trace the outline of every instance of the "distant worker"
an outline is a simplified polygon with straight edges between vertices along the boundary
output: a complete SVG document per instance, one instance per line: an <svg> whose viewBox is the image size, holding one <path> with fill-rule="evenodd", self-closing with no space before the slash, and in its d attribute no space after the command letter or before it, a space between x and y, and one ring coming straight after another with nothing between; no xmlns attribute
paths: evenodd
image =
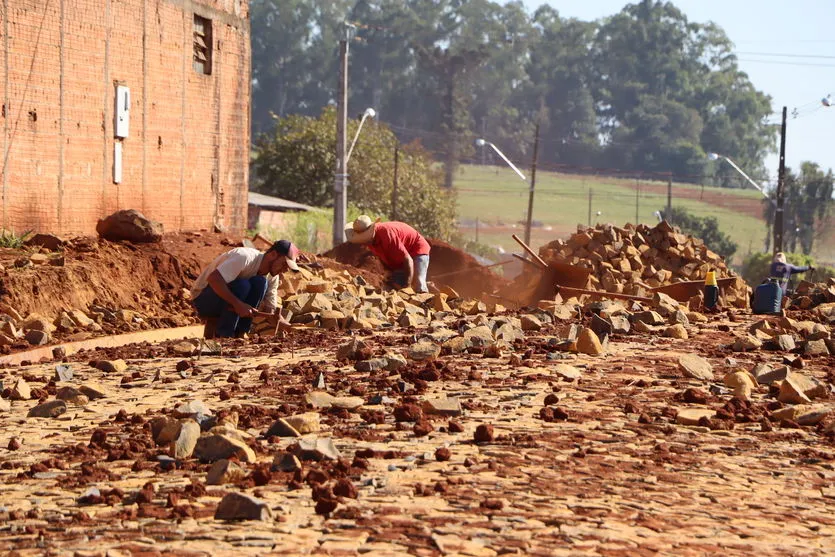
<svg viewBox="0 0 835 557"><path fill-rule="evenodd" d="M248 247L235 248L217 257L201 274L194 283L191 292L193 304L199 316L205 318L218 318L216 333L218 337L240 337L249 332L253 317L260 314L274 314L278 305L278 289L281 273L287 270L300 271L296 261L300 251L287 239L275 242L265 253ZM278 324L281 330L291 329L291 324L279 315Z"/></svg>
<svg viewBox="0 0 835 557"><path fill-rule="evenodd" d="M427 275L430 258L430 245L414 228L405 223L396 221L386 222L372 221L369 216L363 215L345 227L346 239L352 243L366 245L371 252L378 257L387 268L392 271L392 280L398 287L403 288L413 285L416 292L421 293L428 292Z"/></svg>
<svg viewBox="0 0 835 557"><path fill-rule="evenodd" d="M776 280L785 295L789 281L792 275L809 271L814 271L814 266L797 266L787 263L784 253L779 252L774 255L770 270L770 277Z"/></svg>

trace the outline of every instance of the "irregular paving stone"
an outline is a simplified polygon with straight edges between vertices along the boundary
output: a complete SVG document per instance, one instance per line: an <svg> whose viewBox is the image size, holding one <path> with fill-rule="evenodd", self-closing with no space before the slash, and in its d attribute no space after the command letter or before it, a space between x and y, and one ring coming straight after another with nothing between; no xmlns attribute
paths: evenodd
<svg viewBox="0 0 835 557"><path fill-rule="evenodd" d="M326 389L326 384L325 377L323 372L319 372L313 382L312 385L313 388L322 390Z"/></svg>
<svg viewBox="0 0 835 557"><path fill-rule="evenodd" d="M542 326L542 322L534 315L527 314L520 317L522 331L537 331L541 330Z"/></svg>
<svg viewBox="0 0 835 557"><path fill-rule="evenodd" d="M600 337L606 336L612 334L614 329L613 324L608 320L603 318L596 314L592 314L590 325L591 330Z"/></svg>
<svg viewBox="0 0 835 557"><path fill-rule="evenodd" d="M803 426L809 426L816 425L832 413L832 407L825 405L814 405L800 404L776 410L772 414L773 418L779 420L789 420L797 423Z"/></svg>
<svg viewBox="0 0 835 557"><path fill-rule="evenodd" d="M206 483L209 485L220 485L236 483L244 478L246 474L246 470L234 462L227 459L221 459L214 463L207 474Z"/></svg>
<svg viewBox="0 0 835 557"><path fill-rule="evenodd" d="M194 450L194 456L203 462L213 462L222 459L228 459L234 456L242 461L251 463L256 461L256 456L253 450L242 441L225 435L213 434L201 436L198 440Z"/></svg>
<svg viewBox="0 0 835 557"><path fill-rule="evenodd" d="M787 378L790 373L790 370L788 366L782 366L775 368L771 368L769 365L759 364L754 369L753 374L759 383L769 385L777 381L781 381Z"/></svg>
<svg viewBox="0 0 835 557"><path fill-rule="evenodd" d="M266 434L267 437L301 437L301 433L292 426L283 418L278 418L269 429Z"/></svg>
<svg viewBox="0 0 835 557"><path fill-rule="evenodd" d="M664 325L666 322L664 318L657 312L653 311L643 311L632 314L632 319L633 323L639 322L651 326L657 326Z"/></svg>
<svg viewBox="0 0 835 557"><path fill-rule="evenodd" d="M715 416L715 411L710 409L690 408L679 409L676 418L677 423L683 425L698 425L700 420L704 417L711 418Z"/></svg>
<svg viewBox="0 0 835 557"><path fill-rule="evenodd" d="M302 465L299 459L295 455L287 453L279 453L274 458L271 468L272 471L287 472L294 472L302 469Z"/></svg>
<svg viewBox="0 0 835 557"><path fill-rule="evenodd" d="M28 384L24 379L20 378L15 383L11 390L9 399L14 400L29 400L31 397L31 390Z"/></svg>
<svg viewBox="0 0 835 557"><path fill-rule="evenodd" d="M628 317L624 315L615 315L608 318L612 326L612 332L615 334L627 334L631 331L631 326Z"/></svg>
<svg viewBox="0 0 835 557"><path fill-rule="evenodd" d="M683 340L685 340L689 338L686 328L680 324L676 324L671 326L666 329L663 334L665 337Z"/></svg>
<svg viewBox="0 0 835 557"><path fill-rule="evenodd" d="M803 350L804 355L829 355L829 350L825 341L826 340L810 340L805 343Z"/></svg>
<svg viewBox="0 0 835 557"><path fill-rule="evenodd" d="M9 400L1 398L0 399L0 412L9 412L11 408L11 404Z"/></svg>
<svg viewBox="0 0 835 557"><path fill-rule="evenodd" d="M68 382L72 380L73 376L73 372L70 366L66 365L57 365L55 369L55 377L56 381L61 382Z"/></svg>
<svg viewBox="0 0 835 557"><path fill-rule="evenodd" d="M744 352L756 350L762 347L762 341L755 337L750 335L745 336L736 339L732 346L732 350L736 352Z"/></svg>
<svg viewBox="0 0 835 557"><path fill-rule="evenodd" d="M756 380L746 371L738 371L727 374L724 378L724 384L733 390L734 394L734 397L743 400L750 400L752 394L756 386Z"/></svg>
<svg viewBox="0 0 835 557"><path fill-rule="evenodd" d="M365 401L362 397L342 396L344 397L333 397L331 401L331 407L345 409L349 410L353 410L360 407L364 405Z"/></svg>
<svg viewBox="0 0 835 557"><path fill-rule="evenodd" d="M315 392L310 392L305 395L305 401L315 408L331 408L335 397L326 392L314 391Z"/></svg>
<svg viewBox="0 0 835 557"><path fill-rule="evenodd" d="M450 339L443 343L443 348L453 354L458 354L463 352L473 345L465 338L461 336Z"/></svg>
<svg viewBox="0 0 835 557"><path fill-rule="evenodd" d="M408 350L408 357L413 360L420 361L431 360L437 358L440 354L442 348L438 345L430 342L422 341L411 345Z"/></svg>
<svg viewBox="0 0 835 557"><path fill-rule="evenodd" d="M776 350L785 351L793 351L796 347L794 340L792 336L787 334L777 335L770 344L774 346Z"/></svg>
<svg viewBox="0 0 835 557"><path fill-rule="evenodd" d="M674 312L670 314L669 321L670 325L681 325L685 327L691 325L686 313L679 309Z"/></svg>
<svg viewBox="0 0 835 557"><path fill-rule="evenodd" d="M90 383L84 383L79 389L81 393L87 396L89 400L95 400L105 398L108 396L108 392L98 385Z"/></svg>
<svg viewBox="0 0 835 557"><path fill-rule="evenodd" d="M106 373L121 373L125 372L128 368L127 363L121 359L109 361L105 360L96 362L96 368Z"/></svg>
<svg viewBox="0 0 835 557"><path fill-rule="evenodd" d="M152 419L150 423L152 438L157 445L167 445L173 442L179 436L182 425L181 421L175 418L164 416L160 416Z"/></svg>
<svg viewBox="0 0 835 557"><path fill-rule="evenodd" d="M488 326L481 326L475 327L466 331L463 336L470 346L481 347L485 347L494 343L494 336L492 331Z"/></svg>
<svg viewBox="0 0 835 557"><path fill-rule="evenodd" d="M560 376L566 379L575 380L581 377L581 373L580 370L573 366L565 364L557 364L548 368L552 373Z"/></svg>
<svg viewBox="0 0 835 557"><path fill-rule="evenodd" d="M781 382L780 389L778 396L778 401L791 404L801 404L811 402L811 400L803 391L803 387L796 382L797 375L791 374L786 379Z"/></svg>
<svg viewBox="0 0 835 557"><path fill-rule="evenodd" d="M63 387L57 390L56 395L56 399L62 400L70 404L78 406L86 406L89 402L89 397L82 393L80 389L69 387Z"/></svg>
<svg viewBox="0 0 835 557"><path fill-rule="evenodd" d="M460 401L458 397L452 397L448 398L428 398L422 402L423 411L428 414L432 414L448 416L460 416L462 413L462 409Z"/></svg>
<svg viewBox="0 0 835 557"><path fill-rule="evenodd" d="M340 452L336 449L332 438L316 438L312 439L301 439L295 447L295 453L298 458L303 461L308 460L318 461L323 460L339 460L341 456Z"/></svg>
<svg viewBox="0 0 835 557"><path fill-rule="evenodd" d="M199 345L188 341L183 341L176 344L171 347L172 352L178 356L185 357L191 356L195 354L199 351Z"/></svg>
<svg viewBox="0 0 835 557"><path fill-rule="evenodd" d="M50 418L54 418L64 414L67 410L67 404L62 400L53 400L38 405L29 410L27 417Z"/></svg>
<svg viewBox="0 0 835 557"><path fill-rule="evenodd" d="M200 425L196 421L188 419L183 421L178 435L173 445L172 457L179 460L183 459L190 458L193 453L200 435L201 431Z"/></svg>
<svg viewBox="0 0 835 557"><path fill-rule="evenodd" d="M388 358L375 358L373 359L358 361L355 364L355 370L361 372L369 372L378 371L384 369L388 366L389 362Z"/></svg>
<svg viewBox="0 0 835 557"><path fill-rule="evenodd" d="M208 406L201 400L194 400L181 404L175 408L173 413L176 417L183 418L195 418L199 416L211 416L212 413Z"/></svg>
<svg viewBox="0 0 835 557"><path fill-rule="evenodd" d="M339 360L355 360L360 359L361 353L367 350L367 345L362 340L353 339L341 345L337 348L336 358Z"/></svg>
<svg viewBox="0 0 835 557"><path fill-rule="evenodd" d="M303 435L320 431L320 414L313 412L309 412L307 413L300 414L284 417L285 421L297 431Z"/></svg>
<svg viewBox="0 0 835 557"><path fill-rule="evenodd" d="M388 371L396 371L403 367L407 365L408 361L405 357L399 354L386 354L385 358L387 362L385 369Z"/></svg>
<svg viewBox="0 0 835 557"><path fill-rule="evenodd" d="M577 351L581 353L595 356L604 354L604 350L599 338L590 328L584 328L580 333L577 340Z"/></svg>
<svg viewBox="0 0 835 557"><path fill-rule="evenodd" d="M245 520L255 520L266 521L272 519L272 512L265 502L250 496L239 493L232 492L225 495L218 505L214 517L217 520L226 520L230 521Z"/></svg>
<svg viewBox="0 0 835 557"><path fill-rule="evenodd" d="M30 344L34 346L40 346L48 344L51 340L49 333L39 330L35 329L31 329L25 333L25 340Z"/></svg>
<svg viewBox="0 0 835 557"><path fill-rule="evenodd" d="M711 365L706 359L694 354L682 354L678 360L678 365L685 375L688 377L705 381L714 381L714 376Z"/></svg>

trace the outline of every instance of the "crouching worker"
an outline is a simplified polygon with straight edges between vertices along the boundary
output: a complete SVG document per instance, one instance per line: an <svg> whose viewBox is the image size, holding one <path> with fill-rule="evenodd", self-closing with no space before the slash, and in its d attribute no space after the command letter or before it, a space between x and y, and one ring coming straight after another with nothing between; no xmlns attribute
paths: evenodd
<svg viewBox="0 0 835 557"><path fill-rule="evenodd" d="M250 331L253 317L260 314L274 314L278 304L278 289L281 273L289 269L295 272L300 271L297 264L298 250L289 240L276 241L265 253L253 248L235 248L217 257L197 278L191 290L193 304L199 316L205 318L218 318L216 333L218 337L239 337ZM279 329L288 330L292 325L279 315Z"/></svg>
<svg viewBox="0 0 835 557"><path fill-rule="evenodd" d="M780 286L784 295L786 295L789 284L792 275L809 271L814 271L814 267L810 266L796 266L787 262L784 253L779 252L774 255L770 270L770 277L775 280Z"/></svg>
<svg viewBox="0 0 835 557"><path fill-rule="evenodd" d="M405 223L396 221L386 222L372 221L369 216L363 215L347 226L345 232L347 240L352 243L366 245L371 252L378 257L392 273L392 279L396 286L403 288L413 285L416 292L423 293L428 292L427 275L429 264L430 245L414 228Z"/></svg>

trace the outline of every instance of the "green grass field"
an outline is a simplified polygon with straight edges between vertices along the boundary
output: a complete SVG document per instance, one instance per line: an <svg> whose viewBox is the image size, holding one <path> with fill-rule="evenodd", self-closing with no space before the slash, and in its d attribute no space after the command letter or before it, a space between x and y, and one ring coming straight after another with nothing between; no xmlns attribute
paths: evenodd
<svg viewBox="0 0 835 557"><path fill-rule="evenodd" d="M552 172L538 172L534 205L533 218L544 226L532 230L532 242L534 249L551 240L568 235L580 224L612 223L620 226L636 220L636 196L638 222L652 225L659 222L654 213L666 207L666 183L642 181L637 192L635 180L561 174ZM510 252L519 248L509 235L515 231L509 228L517 224L516 233L522 238L528 201L529 183L523 182L511 169L494 166L468 166L459 169L455 185L458 195L459 220L465 221L480 220L479 242L499 246ZM706 188L682 184L672 184L672 205L686 209L696 216L716 216L721 230L729 235L740 246L734 259L739 262L747 253L762 250L767 225L763 218L756 218L761 193L753 190ZM461 229L467 238L475 238L475 228L469 227ZM589 197L591 193L591 219L589 223Z"/></svg>

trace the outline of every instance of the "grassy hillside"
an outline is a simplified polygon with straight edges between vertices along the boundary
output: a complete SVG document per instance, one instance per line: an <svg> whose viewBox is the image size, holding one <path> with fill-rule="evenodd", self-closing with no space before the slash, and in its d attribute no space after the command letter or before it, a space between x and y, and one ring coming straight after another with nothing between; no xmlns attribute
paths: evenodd
<svg viewBox="0 0 835 557"><path fill-rule="evenodd" d="M566 236L576 229L577 223L590 224L609 222L619 225L636 221L636 197L638 222L652 224L659 222L654 212L666 207L666 183L538 172L533 217L544 226L532 230L532 243L535 248L552 239ZM510 237L515 224L520 238L523 234L528 199L529 183L523 182L511 169L492 166L467 166L460 168L455 184L458 194L459 218L464 222L480 220L479 241L500 246L509 251L518 248ZM741 259L747 252L762 250L767 225L760 215L761 194L753 190L719 189L673 183L672 201L673 207L683 207L696 216L716 216L721 230L729 234L740 246L735 259ZM465 226L462 231L468 239L475 237L475 228ZM589 196L591 192L591 219L589 223Z"/></svg>

